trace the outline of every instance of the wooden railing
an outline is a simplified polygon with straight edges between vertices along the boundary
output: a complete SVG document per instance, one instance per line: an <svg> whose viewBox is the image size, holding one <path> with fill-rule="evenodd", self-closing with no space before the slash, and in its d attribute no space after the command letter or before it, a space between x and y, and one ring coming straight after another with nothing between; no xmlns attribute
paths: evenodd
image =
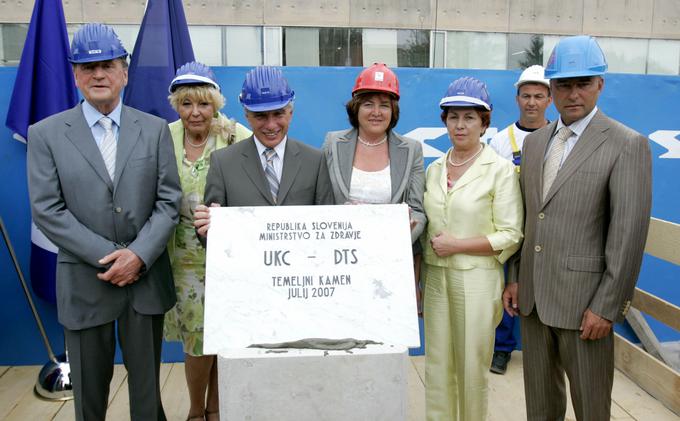
<svg viewBox="0 0 680 421"><path fill-rule="evenodd" d="M659 343L642 314L642 312L680 332L680 307L666 301L638 288L637 287L631 308L626 318L641 341L644 349L632 343L618 334L615 335L615 366L633 380L643 389L653 396L674 412L680 416L680 368L677 363ZM651 217L650 227L645 249L646 253L680 266L680 225ZM674 282L680 282L679 278Z"/></svg>

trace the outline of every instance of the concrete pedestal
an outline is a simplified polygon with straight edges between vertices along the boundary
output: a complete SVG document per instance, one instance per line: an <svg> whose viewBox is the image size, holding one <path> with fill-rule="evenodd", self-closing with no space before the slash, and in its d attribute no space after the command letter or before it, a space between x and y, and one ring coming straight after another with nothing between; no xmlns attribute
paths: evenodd
<svg viewBox="0 0 680 421"><path fill-rule="evenodd" d="M383 345L353 350L349 353L345 351L290 350L285 353L273 353L258 349L248 349L236 351L218 357L220 408L221 420L238 421L363 421L396 421L405 420L407 416L407 375L408 353L405 347Z"/></svg>

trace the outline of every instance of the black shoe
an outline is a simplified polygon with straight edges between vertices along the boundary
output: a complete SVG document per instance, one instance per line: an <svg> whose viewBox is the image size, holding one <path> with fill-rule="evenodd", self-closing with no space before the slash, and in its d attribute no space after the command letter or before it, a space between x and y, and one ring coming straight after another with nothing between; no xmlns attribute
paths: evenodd
<svg viewBox="0 0 680 421"><path fill-rule="evenodd" d="M503 351L496 351L493 355L492 363L490 369L492 373L503 375L506 372L508 363L511 358L511 353Z"/></svg>

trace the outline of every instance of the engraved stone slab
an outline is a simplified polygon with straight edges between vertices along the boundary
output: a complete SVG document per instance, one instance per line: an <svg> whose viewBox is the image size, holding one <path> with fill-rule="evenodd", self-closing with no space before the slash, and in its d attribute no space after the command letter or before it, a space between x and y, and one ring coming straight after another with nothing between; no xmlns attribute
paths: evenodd
<svg viewBox="0 0 680 421"><path fill-rule="evenodd" d="M311 420L342 421L353 420L402 421L407 419L408 370L408 357L406 348L391 346L370 346L366 349L353 350L351 354L340 351L294 350L281 354L252 349L230 352L227 357L218 356L220 411L222 420L266 420L289 421Z"/></svg>
<svg viewBox="0 0 680 421"><path fill-rule="evenodd" d="M212 208L207 251L205 329L204 353L222 354L229 349L244 348L252 344L285 342L308 338L357 338L410 347L419 347L419 340L408 210L407 205L349 205L345 206L313 206Z"/></svg>

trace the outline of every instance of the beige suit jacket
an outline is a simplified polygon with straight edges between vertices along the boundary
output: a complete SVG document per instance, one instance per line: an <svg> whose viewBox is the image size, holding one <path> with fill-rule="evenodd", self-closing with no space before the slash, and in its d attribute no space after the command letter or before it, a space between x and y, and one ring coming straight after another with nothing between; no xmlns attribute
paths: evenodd
<svg viewBox="0 0 680 421"><path fill-rule="evenodd" d="M521 251L512 258L509 270L509 282L519 282L519 304L521 313L528 316L535 306L539 317L545 325L568 329L579 329L586 308L615 323L622 320L630 304L639 271L648 229L651 203L651 158L648 139L598 111L563 164L545 200L541 198L545 152L556 127L554 122L528 136L524 144L520 184L525 205L525 238Z"/></svg>

